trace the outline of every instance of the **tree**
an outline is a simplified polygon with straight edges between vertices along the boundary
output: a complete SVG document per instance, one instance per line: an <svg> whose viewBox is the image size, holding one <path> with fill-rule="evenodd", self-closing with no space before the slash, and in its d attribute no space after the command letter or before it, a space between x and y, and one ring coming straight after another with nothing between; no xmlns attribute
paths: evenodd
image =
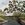
<svg viewBox="0 0 25 25"><path fill-rule="evenodd" d="M25 1L23 1L24 3L23 4L24 9L25 7Z"/></svg>
<svg viewBox="0 0 25 25"><path fill-rule="evenodd" d="M13 4L16 4L16 2L17 1L13 0Z"/></svg>
<svg viewBox="0 0 25 25"><path fill-rule="evenodd" d="M23 1L22 1L18 3L19 8L20 7L23 7Z"/></svg>
<svg viewBox="0 0 25 25"><path fill-rule="evenodd" d="M12 10L12 8L13 6L11 1L9 1L9 12L13 11Z"/></svg>
<svg viewBox="0 0 25 25"><path fill-rule="evenodd" d="M8 10L8 8L5 8L4 11Z"/></svg>

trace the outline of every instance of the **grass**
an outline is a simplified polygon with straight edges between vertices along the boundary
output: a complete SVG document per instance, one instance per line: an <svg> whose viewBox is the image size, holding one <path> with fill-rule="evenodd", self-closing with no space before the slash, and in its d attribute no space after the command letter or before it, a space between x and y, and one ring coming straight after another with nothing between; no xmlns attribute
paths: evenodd
<svg viewBox="0 0 25 25"><path fill-rule="evenodd" d="M9 18L5 16L0 16L2 18L6 20L7 19Z"/></svg>
<svg viewBox="0 0 25 25"><path fill-rule="evenodd" d="M0 22L3 22L4 20L4 19L0 17Z"/></svg>

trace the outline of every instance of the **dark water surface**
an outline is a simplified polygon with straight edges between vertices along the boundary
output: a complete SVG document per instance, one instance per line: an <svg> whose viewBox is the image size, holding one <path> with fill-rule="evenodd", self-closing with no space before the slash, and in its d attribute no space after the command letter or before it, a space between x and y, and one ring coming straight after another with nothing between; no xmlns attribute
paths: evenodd
<svg viewBox="0 0 25 25"><path fill-rule="evenodd" d="M13 20L8 20L8 22L2 25L21 25L19 23Z"/></svg>

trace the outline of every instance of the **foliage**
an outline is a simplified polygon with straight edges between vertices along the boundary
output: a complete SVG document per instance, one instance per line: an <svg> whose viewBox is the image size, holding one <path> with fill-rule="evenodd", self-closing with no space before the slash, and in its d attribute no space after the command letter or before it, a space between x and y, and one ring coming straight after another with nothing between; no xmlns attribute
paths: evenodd
<svg viewBox="0 0 25 25"><path fill-rule="evenodd" d="M20 17L21 13L17 12L14 12L13 15L14 16Z"/></svg>
<svg viewBox="0 0 25 25"><path fill-rule="evenodd" d="M13 15L14 16L21 19L25 20L25 13L23 13L23 14L18 12L14 12Z"/></svg>
<svg viewBox="0 0 25 25"><path fill-rule="evenodd" d="M4 11L9 9L7 8L5 8Z"/></svg>

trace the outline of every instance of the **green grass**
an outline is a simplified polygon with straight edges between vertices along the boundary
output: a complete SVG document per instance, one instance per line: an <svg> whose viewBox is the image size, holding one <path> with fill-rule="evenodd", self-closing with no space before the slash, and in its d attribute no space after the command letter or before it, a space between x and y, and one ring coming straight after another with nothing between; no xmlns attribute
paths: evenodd
<svg viewBox="0 0 25 25"><path fill-rule="evenodd" d="M0 16L2 18L6 20L7 19L9 18L5 16Z"/></svg>

